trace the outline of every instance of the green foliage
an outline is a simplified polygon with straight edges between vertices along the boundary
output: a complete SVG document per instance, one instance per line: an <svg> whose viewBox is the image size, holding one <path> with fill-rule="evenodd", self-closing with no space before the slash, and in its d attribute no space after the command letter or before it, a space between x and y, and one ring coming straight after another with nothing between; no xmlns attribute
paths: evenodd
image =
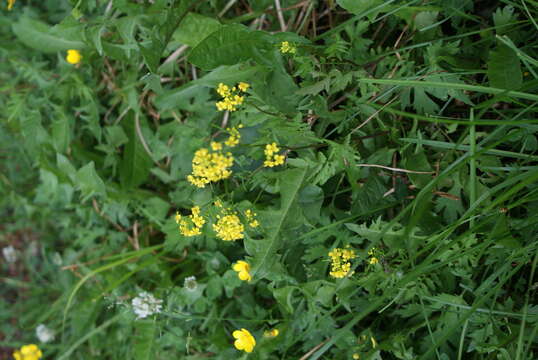
<svg viewBox="0 0 538 360"><path fill-rule="evenodd" d="M537 330L538 199L537 140L538 63L537 10L532 2L443 1L270 1L120 0L116 1L16 2L11 12L2 7L0 16L0 119L0 239L2 273L0 287L0 355L26 344L38 344L47 359L352 359L359 355L361 359L530 359L538 357ZM198 169L192 158L202 147L234 159L229 175L198 188L187 179ZM348 276L335 279L329 253L336 248L353 250ZM235 349L233 331L245 328L257 341L252 354ZM215 104L229 96L216 92L222 82L237 96L237 111L218 111ZM221 240L222 220L231 218L243 227L225 230L240 237L234 241ZM55 333L54 341L42 342L34 331L42 323ZM66 50L79 50L82 57L78 65L66 62ZM250 281L241 279L239 261L247 261ZM233 129L239 131L238 145L228 146ZM205 223L193 222L198 206ZM200 233L187 237L185 226ZM140 308L140 299L154 303ZM267 150L273 142L278 151Z"/></svg>

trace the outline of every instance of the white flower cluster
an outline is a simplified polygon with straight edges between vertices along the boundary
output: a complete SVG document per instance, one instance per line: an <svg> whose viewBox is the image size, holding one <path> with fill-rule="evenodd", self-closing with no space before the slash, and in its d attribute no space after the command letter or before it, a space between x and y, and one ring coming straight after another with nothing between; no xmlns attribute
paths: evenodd
<svg viewBox="0 0 538 360"><path fill-rule="evenodd" d="M2 250L3 256L5 259L7 263L15 263L17 260L17 252L15 248L11 245L8 246L3 248Z"/></svg>
<svg viewBox="0 0 538 360"><path fill-rule="evenodd" d="M195 276L191 276L184 279L184 287L189 291L194 291L197 289L197 285L196 278Z"/></svg>
<svg viewBox="0 0 538 360"><path fill-rule="evenodd" d="M53 340L54 340L55 336L54 331L49 328L45 325L41 324L36 327L36 335L40 342L45 343L47 343Z"/></svg>
<svg viewBox="0 0 538 360"><path fill-rule="evenodd" d="M162 309L162 300L156 298L151 294L144 291L139 293L137 297L132 300L132 307L134 312L137 316L137 319L142 319L147 317L153 314L160 313Z"/></svg>

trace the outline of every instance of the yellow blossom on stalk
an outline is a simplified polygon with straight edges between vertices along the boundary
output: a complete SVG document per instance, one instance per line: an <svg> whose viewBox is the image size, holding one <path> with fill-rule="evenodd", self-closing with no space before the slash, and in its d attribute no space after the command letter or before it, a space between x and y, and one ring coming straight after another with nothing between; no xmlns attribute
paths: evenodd
<svg viewBox="0 0 538 360"><path fill-rule="evenodd" d="M348 260L355 259L356 255L353 249L345 248L335 248L327 254L331 259L331 268L330 275L335 278L342 278L346 276L351 275L350 271L351 269L351 264Z"/></svg>
<svg viewBox="0 0 538 360"><path fill-rule="evenodd" d="M279 330L276 328L273 329L264 331L264 337L269 338L273 338L279 335Z"/></svg>
<svg viewBox="0 0 538 360"><path fill-rule="evenodd" d="M215 151L221 151L223 147L222 144L223 143L215 142L211 142L210 145L212 150Z"/></svg>
<svg viewBox="0 0 538 360"><path fill-rule="evenodd" d="M238 278L243 281L251 281L252 278L250 274L250 265L246 262L242 260L237 261L233 266L232 269L238 273Z"/></svg>
<svg viewBox="0 0 538 360"><path fill-rule="evenodd" d="M216 106L218 111L222 111L227 110L232 112L237 110L237 107L243 104L244 100L244 96L238 94L247 90L250 85L244 82L240 82L237 87L230 88L229 86L222 83L219 83L216 90L218 94L222 97L221 101L216 102Z"/></svg>
<svg viewBox="0 0 538 360"><path fill-rule="evenodd" d="M243 328L241 330L237 330L233 332L233 336L236 340L235 339L234 345L238 350L242 350L248 353L251 353L256 343L255 339L248 330L247 330Z"/></svg>
<svg viewBox="0 0 538 360"><path fill-rule="evenodd" d="M225 145L229 147L234 147L239 144L239 143L241 136L238 130L239 127L239 129L243 127L241 123L236 129L236 127L226 128L226 130L229 134L229 138L224 142Z"/></svg>
<svg viewBox="0 0 538 360"><path fill-rule="evenodd" d="M202 148L197 150L192 161L192 174L187 176L187 180L192 184L198 187L203 188L206 184L228 178L232 172L228 169L233 166L234 158L230 153L224 154L220 152L211 152L206 148Z"/></svg>
<svg viewBox="0 0 538 360"><path fill-rule="evenodd" d="M67 50L67 52L66 61L71 64L75 65L79 63L81 61L82 57L82 56L78 50L70 49L72 50Z"/></svg>
<svg viewBox="0 0 538 360"><path fill-rule="evenodd" d="M175 219L176 222L179 226L179 230L182 235L189 237L199 235L201 234L201 229L206 222L204 218L200 214L200 209L197 205L191 209L192 214L187 217L183 217L176 212Z"/></svg>
<svg viewBox="0 0 538 360"><path fill-rule="evenodd" d="M358 353L354 353L352 356L352 357L354 360L358 360L360 359L360 355Z"/></svg>
<svg viewBox="0 0 538 360"><path fill-rule="evenodd" d="M370 257L368 261L368 262L370 265L374 265L379 263L379 259L377 254L380 252L374 247L373 247L367 252Z"/></svg>
<svg viewBox="0 0 538 360"><path fill-rule="evenodd" d="M296 47L288 42L289 41L282 41L280 45L280 52L285 54L286 53L295 54L296 52Z"/></svg>
<svg viewBox="0 0 538 360"><path fill-rule="evenodd" d="M7 10L10 11L11 11L16 0L7 0Z"/></svg>
<svg viewBox="0 0 538 360"><path fill-rule="evenodd" d="M217 216L218 220L216 224L213 224L213 228L219 238L226 241L232 241L244 238L244 227L239 218L235 213L231 213L221 217L220 215Z"/></svg>
<svg viewBox="0 0 538 360"><path fill-rule="evenodd" d="M276 154L280 149L274 141L272 144L267 144L264 150L265 157L264 166L265 167L272 167L284 164L284 162L285 156Z"/></svg>
<svg viewBox="0 0 538 360"><path fill-rule="evenodd" d="M20 350L18 350L14 351L13 356L15 360L38 360L43 357L42 356L42 352L38 347L37 345L33 344L28 344L30 345L26 345L22 346Z"/></svg>
<svg viewBox="0 0 538 360"><path fill-rule="evenodd" d="M250 227L255 228L259 226L259 223L257 219L254 218L258 215L248 208L245 212L245 215L249 223L248 223Z"/></svg>

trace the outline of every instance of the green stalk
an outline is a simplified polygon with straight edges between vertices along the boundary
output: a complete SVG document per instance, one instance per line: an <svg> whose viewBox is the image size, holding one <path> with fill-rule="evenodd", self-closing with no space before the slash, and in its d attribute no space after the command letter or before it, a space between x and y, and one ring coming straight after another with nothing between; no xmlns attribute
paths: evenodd
<svg viewBox="0 0 538 360"><path fill-rule="evenodd" d="M471 125L470 128L470 179L469 183L470 189L469 188L470 198L470 207L474 204L476 200L476 157L475 159L476 151L476 132L475 125ZM470 121L473 122L474 120L474 109L471 108L470 115ZM470 227L473 228L475 223L475 218L471 216L470 223Z"/></svg>

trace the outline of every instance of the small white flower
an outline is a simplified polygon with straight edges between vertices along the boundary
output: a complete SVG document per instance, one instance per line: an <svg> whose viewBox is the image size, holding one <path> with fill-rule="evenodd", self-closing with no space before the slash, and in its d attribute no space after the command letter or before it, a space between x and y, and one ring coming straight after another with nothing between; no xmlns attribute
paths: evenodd
<svg viewBox="0 0 538 360"><path fill-rule="evenodd" d="M184 279L184 287L189 291L195 291L197 287L196 277L195 276L191 276Z"/></svg>
<svg viewBox="0 0 538 360"><path fill-rule="evenodd" d="M17 259L17 252L15 248L11 245L8 246L3 248L2 251L4 257L7 263L15 263Z"/></svg>
<svg viewBox="0 0 538 360"><path fill-rule="evenodd" d="M49 328L45 325L41 324L36 327L36 335L40 342L45 343L47 343L53 340L54 340L55 336L54 331Z"/></svg>
<svg viewBox="0 0 538 360"><path fill-rule="evenodd" d="M133 312L137 315L137 319L142 319L153 314L160 313L162 309L162 300L156 298L151 294L144 291L139 293L132 301Z"/></svg>
<svg viewBox="0 0 538 360"><path fill-rule="evenodd" d="M55 252L52 257L52 262L57 266L61 266L63 264L63 260L61 254L57 252Z"/></svg>

